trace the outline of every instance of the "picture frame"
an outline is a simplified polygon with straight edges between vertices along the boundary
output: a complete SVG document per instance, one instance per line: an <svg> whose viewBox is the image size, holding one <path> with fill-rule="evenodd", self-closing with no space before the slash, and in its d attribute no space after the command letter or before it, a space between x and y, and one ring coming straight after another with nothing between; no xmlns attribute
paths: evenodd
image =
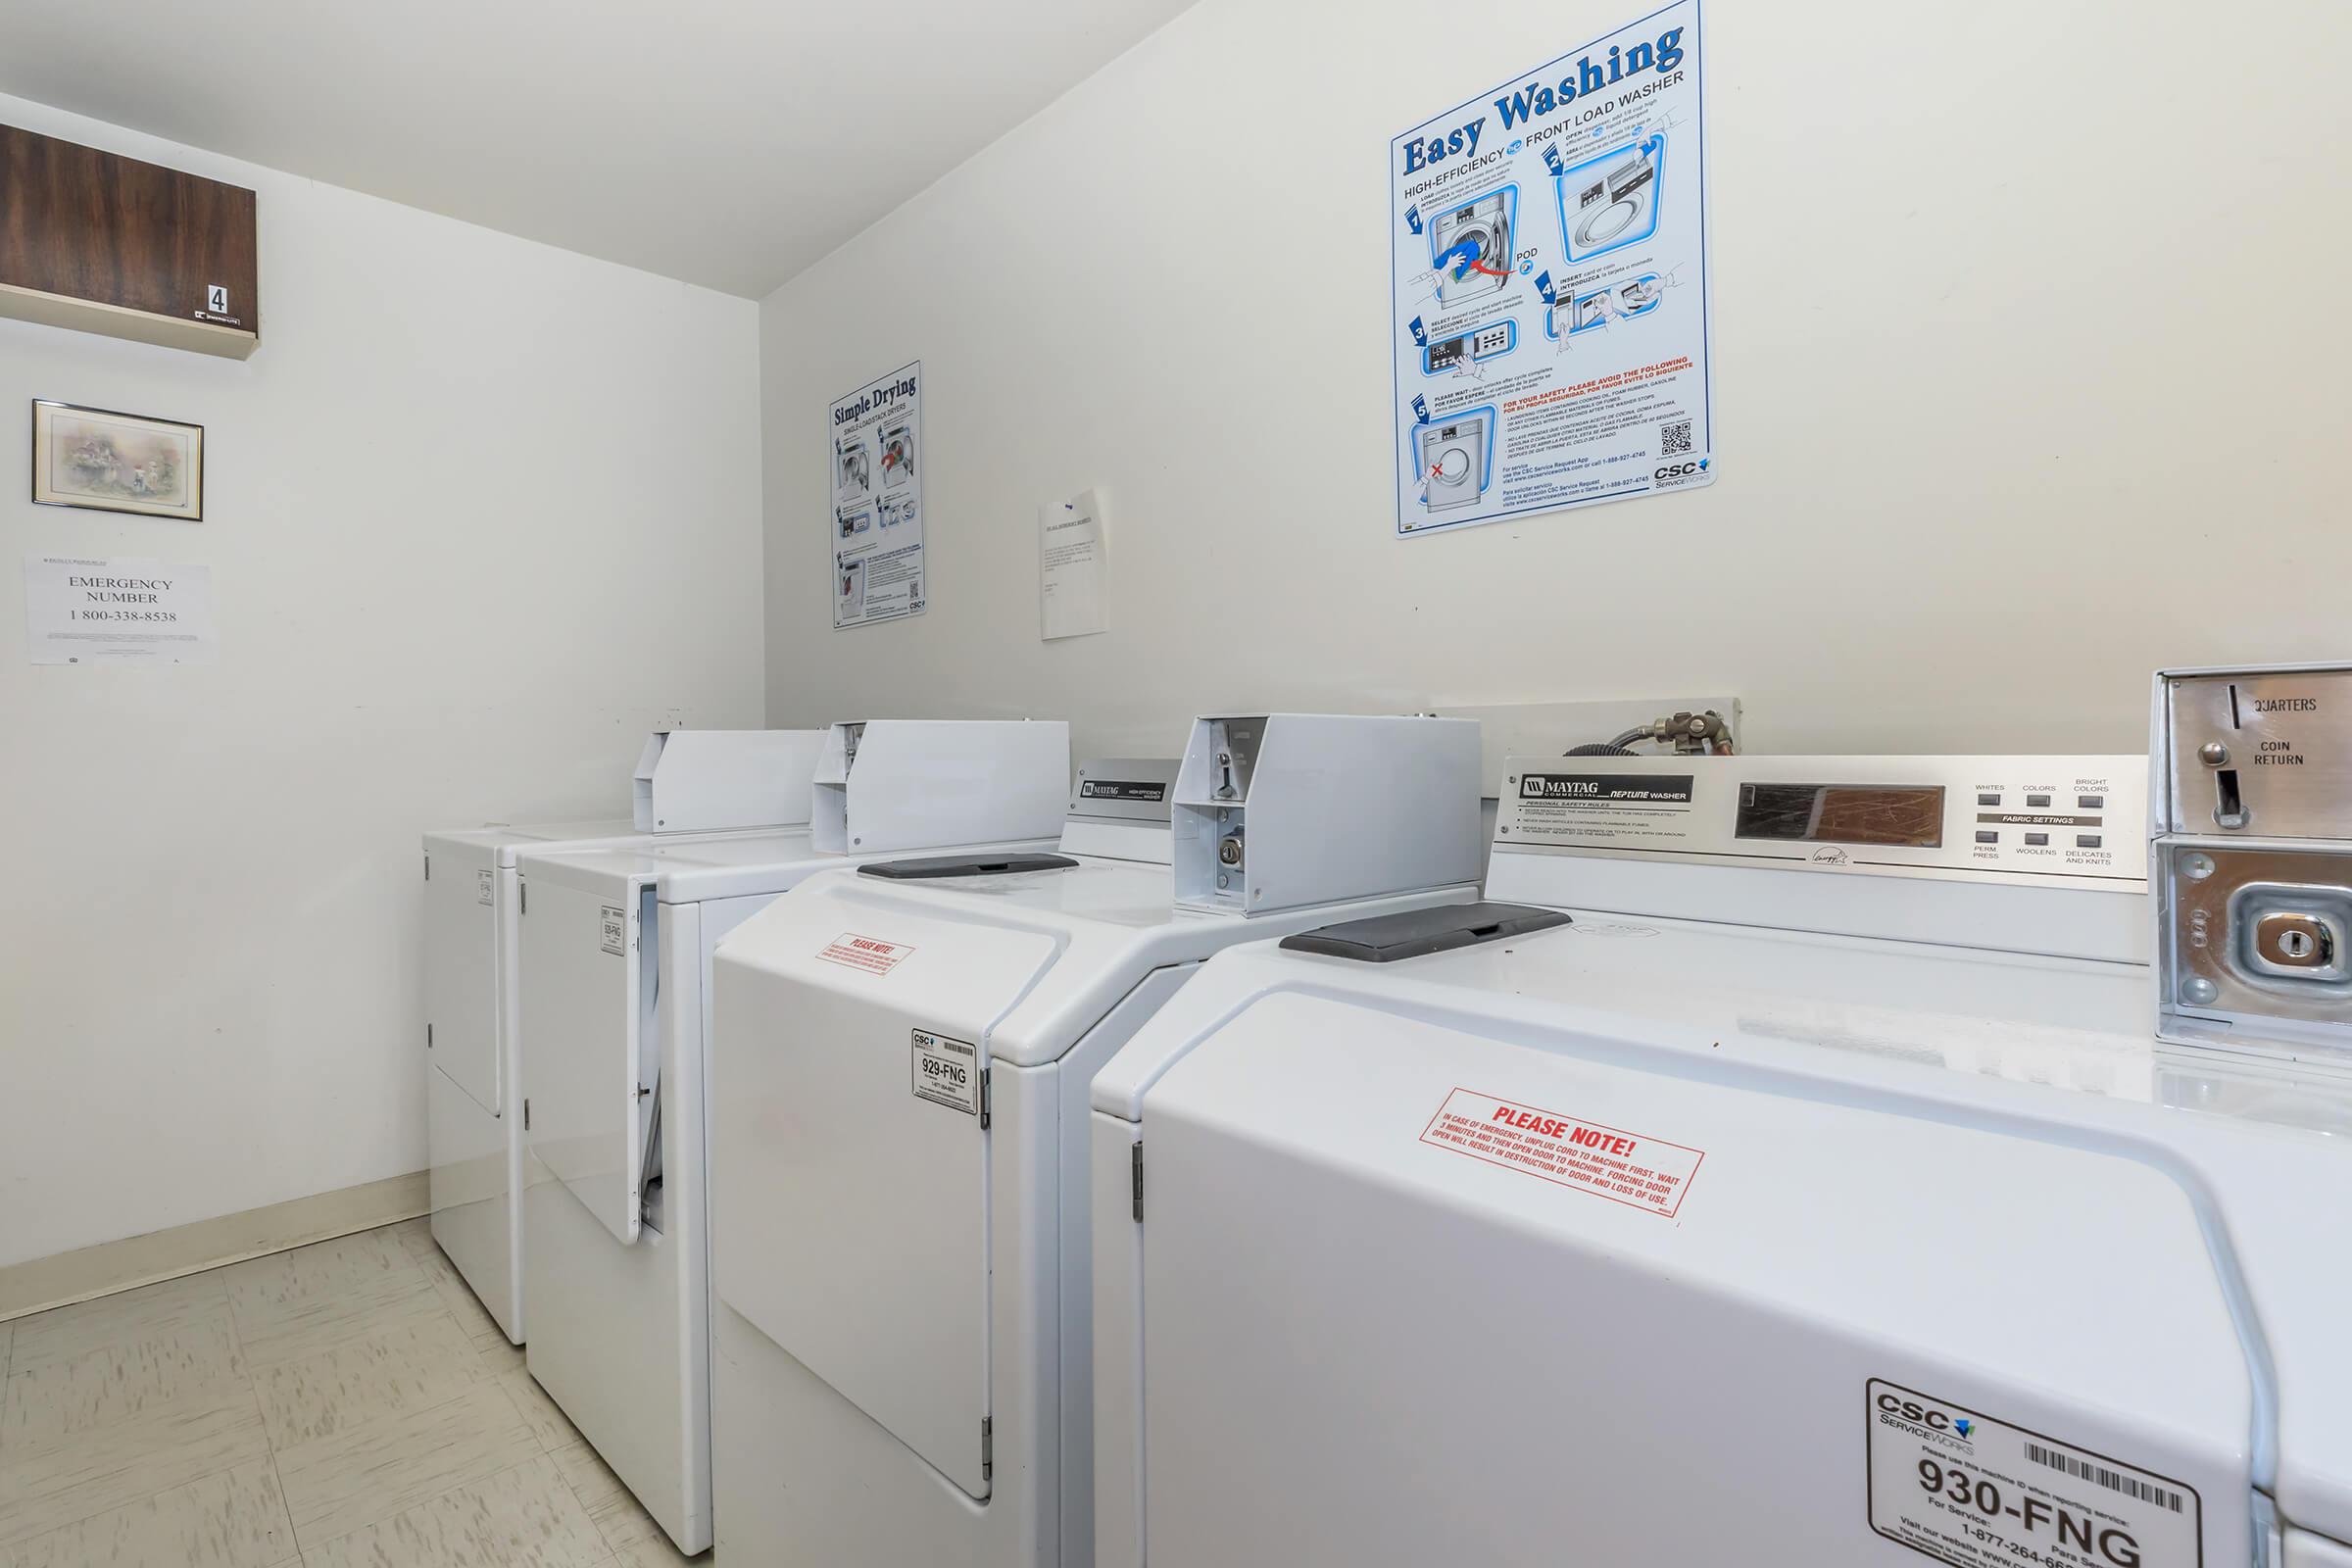
<svg viewBox="0 0 2352 1568"><path fill-rule="evenodd" d="M36 504L199 522L203 520L204 426L36 398L32 404L31 500Z"/></svg>

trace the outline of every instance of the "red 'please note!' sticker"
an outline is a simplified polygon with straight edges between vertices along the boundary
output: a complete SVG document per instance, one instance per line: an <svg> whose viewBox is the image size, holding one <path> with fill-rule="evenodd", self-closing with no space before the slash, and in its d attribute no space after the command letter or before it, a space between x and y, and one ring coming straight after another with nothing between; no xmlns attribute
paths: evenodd
<svg viewBox="0 0 2352 1568"><path fill-rule="evenodd" d="M1670 1218L1675 1216L1704 1155L1702 1151L1551 1110L1456 1088L1450 1094L1419 1137L1424 1144Z"/></svg>
<svg viewBox="0 0 2352 1568"><path fill-rule="evenodd" d="M815 956L820 959L876 974L886 974L915 950L909 946L844 932Z"/></svg>

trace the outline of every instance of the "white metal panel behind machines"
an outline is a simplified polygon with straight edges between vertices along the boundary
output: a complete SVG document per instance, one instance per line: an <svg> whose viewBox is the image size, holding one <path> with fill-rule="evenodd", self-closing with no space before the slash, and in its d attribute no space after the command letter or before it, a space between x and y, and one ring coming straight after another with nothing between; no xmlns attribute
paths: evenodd
<svg viewBox="0 0 2352 1568"><path fill-rule="evenodd" d="M810 827L819 850L872 856L940 846L1053 837L1059 830L1070 781L1067 724L1060 721L866 720L833 724L814 774Z"/></svg>
<svg viewBox="0 0 2352 1568"><path fill-rule="evenodd" d="M1720 879L1741 924L1679 919L1687 877L1642 878L1639 857L1522 850L1497 838L1494 887L1573 915L1552 930L1387 933L1383 963L1253 944L1216 957L1094 1082L1099 1564L1198 1568L1298 1562L1552 1564L1563 1560L1888 1567L1921 1561L2161 1568L2337 1561L2352 1531L2352 1340L2340 1331L2352 1258L2332 1238L2352 1198L2352 1085L2304 1068L2290 1079L2157 1044L2145 965L2027 951L2080 903L2076 947L2108 941L2099 896L2036 885L2017 920L1964 945L1862 936L1886 913L1875 899L1803 905L1810 930L1776 929L1734 869ZM1939 904L1952 884L1917 875L1910 898ZM1961 906L1914 911L1932 927L1965 917ZM1865 885L1829 867L1824 889Z"/></svg>
<svg viewBox="0 0 2352 1568"><path fill-rule="evenodd" d="M824 747L825 730L681 730L655 732L645 743L633 779L633 822L638 831L669 833L722 831L793 825L808 821L808 787Z"/></svg>

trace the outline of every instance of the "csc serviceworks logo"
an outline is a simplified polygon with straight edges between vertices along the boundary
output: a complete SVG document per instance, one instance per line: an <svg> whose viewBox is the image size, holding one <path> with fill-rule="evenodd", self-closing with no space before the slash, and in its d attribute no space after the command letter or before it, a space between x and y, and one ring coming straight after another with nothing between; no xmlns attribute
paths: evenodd
<svg viewBox="0 0 2352 1568"><path fill-rule="evenodd" d="M1891 1393L1882 1393L1877 1397L1876 1403L1882 1412L1909 1425L1926 1428L1932 1431L1953 1433L1964 1441L1971 1438L1976 1424L1972 1418L1952 1416L1931 1404L1915 1399L1904 1399Z"/></svg>
<svg viewBox="0 0 2352 1568"><path fill-rule="evenodd" d="M1661 466L1653 471L1653 482L1659 489L1696 482L1706 474L1711 459L1698 459Z"/></svg>

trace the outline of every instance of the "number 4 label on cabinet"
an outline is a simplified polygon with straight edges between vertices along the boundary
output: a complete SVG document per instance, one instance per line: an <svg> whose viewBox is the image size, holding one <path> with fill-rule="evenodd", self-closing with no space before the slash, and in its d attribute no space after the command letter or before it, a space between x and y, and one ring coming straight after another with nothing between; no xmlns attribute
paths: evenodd
<svg viewBox="0 0 2352 1568"><path fill-rule="evenodd" d="M980 1081L975 1045L918 1029L911 1031L912 1093L917 1098L976 1116L980 1113Z"/></svg>

